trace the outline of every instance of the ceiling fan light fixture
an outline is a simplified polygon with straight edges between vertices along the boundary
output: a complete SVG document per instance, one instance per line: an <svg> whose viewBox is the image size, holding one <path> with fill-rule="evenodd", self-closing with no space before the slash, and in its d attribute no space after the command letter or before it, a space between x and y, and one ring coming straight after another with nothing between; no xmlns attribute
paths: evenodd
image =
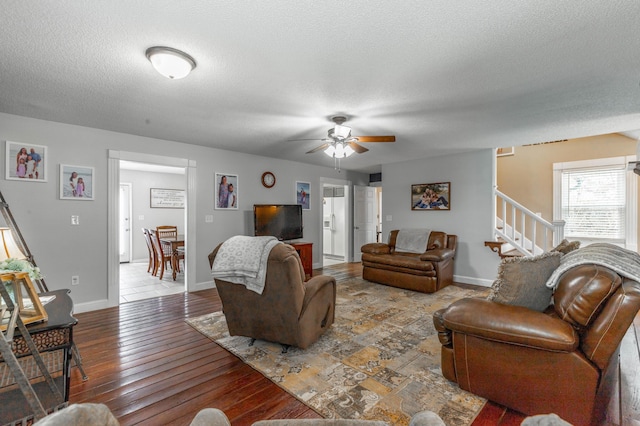
<svg viewBox="0 0 640 426"><path fill-rule="evenodd" d="M334 157L336 150L334 146L333 145L329 145L323 152L330 157Z"/></svg>
<svg viewBox="0 0 640 426"><path fill-rule="evenodd" d="M345 139L349 137L351 133L351 128L347 126L336 124L334 128L334 130L333 134L336 138L341 139Z"/></svg>
<svg viewBox="0 0 640 426"><path fill-rule="evenodd" d="M195 61L189 54L173 48L162 46L155 46L147 49L146 52L146 56L158 72L164 76L171 79L180 79L185 77L197 66Z"/></svg>

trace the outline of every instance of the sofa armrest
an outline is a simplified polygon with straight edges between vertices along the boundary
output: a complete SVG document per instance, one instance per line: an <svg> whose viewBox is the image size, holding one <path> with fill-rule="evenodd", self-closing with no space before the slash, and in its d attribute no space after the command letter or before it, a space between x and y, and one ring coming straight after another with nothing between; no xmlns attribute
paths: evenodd
<svg viewBox="0 0 640 426"><path fill-rule="evenodd" d="M455 333L461 333L495 341L553 351L571 352L575 350L579 343L579 338L577 333L571 325L558 318L520 306L506 305L482 299L473 299L469 298L457 301L450 305L442 315L444 326Z"/></svg>
<svg viewBox="0 0 640 426"><path fill-rule="evenodd" d="M327 286L333 286L334 290L334 300L335 298L335 289L336 281L333 277L326 275L320 275L312 277L309 281L304 282L305 292L303 303L303 312L312 299Z"/></svg>
<svg viewBox="0 0 640 426"><path fill-rule="evenodd" d="M448 248L442 248L438 249L430 250L420 255L420 260L427 261L436 261L436 262L445 260L454 257L454 251Z"/></svg>
<svg viewBox="0 0 640 426"><path fill-rule="evenodd" d="M382 243L370 243L366 244L361 247L361 252L363 253L378 254L389 254L391 250L388 244Z"/></svg>

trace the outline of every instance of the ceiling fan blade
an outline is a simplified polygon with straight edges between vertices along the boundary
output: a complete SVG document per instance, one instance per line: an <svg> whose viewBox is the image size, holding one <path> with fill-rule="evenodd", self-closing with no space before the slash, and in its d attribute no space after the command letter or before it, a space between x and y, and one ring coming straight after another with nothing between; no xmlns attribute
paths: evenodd
<svg viewBox="0 0 640 426"><path fill-rule="evenodd" d="M349 142L349 146L357 153L360 154L368 151L369 149L366 148L352 141L353 142Z"/></svg>
<svg viewBox="0 0 640 426"><path fill-rule="evenodd" d="M319 146L311 150L306 152L306 154L314 153L325 149L329 146L329 143L325 143L325 144Z"/></svg>
<svg viewBox="0 0 640 426"><path fill-rule="evenodd" d="M395 136L357 136L356 139L360 142L395 142Z"/></svg>
<svg viewBox="0 0 640 426"><path fill-rule="evenodd" d="M320 138L312 138L310 139L300 139L286 140L289 141L322 141L326 139Z"/></svg>

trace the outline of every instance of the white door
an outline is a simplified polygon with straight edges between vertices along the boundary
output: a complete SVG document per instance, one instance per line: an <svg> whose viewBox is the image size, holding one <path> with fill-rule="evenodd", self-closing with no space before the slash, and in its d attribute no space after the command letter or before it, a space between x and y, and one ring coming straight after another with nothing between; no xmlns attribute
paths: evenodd
<svg viewBox="0 0 640 426"><path fill-rule="evenodd" d="M372 242L376 242L376 188L365 186L354 186L354 245L353 249L354 255L354 262L361 262L361 253L360 249L362 245Z"/></svg>
<svg viewBox="0 0 640 426"><path fill-rule="evenodd" d="M120 183L120 193L119 232L119 240L120 248L119 253L120 263L131 261L131 183Z"/></svg>

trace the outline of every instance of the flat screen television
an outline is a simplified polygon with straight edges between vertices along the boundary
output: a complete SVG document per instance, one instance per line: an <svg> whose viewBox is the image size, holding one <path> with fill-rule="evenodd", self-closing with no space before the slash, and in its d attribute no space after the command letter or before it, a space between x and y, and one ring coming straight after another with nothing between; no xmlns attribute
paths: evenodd
<svg viewBox="0 0 640 426"><path fill-rule="evenodd" d="M255 236L274 236L280 240L291 240L303 238L303 230L302 209L302 205L270 204L256 204L254 207L254 232Z"/></svg>

